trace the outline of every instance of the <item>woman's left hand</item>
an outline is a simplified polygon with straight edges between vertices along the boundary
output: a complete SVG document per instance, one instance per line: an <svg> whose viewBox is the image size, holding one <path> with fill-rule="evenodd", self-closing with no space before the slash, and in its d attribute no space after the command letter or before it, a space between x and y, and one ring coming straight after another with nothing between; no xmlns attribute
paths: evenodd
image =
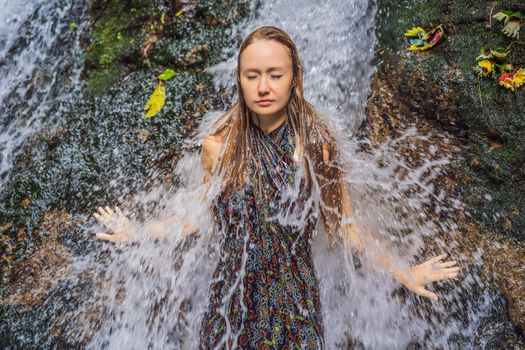
<svg viewBox="0 0 525 350"><path fill-rule="evenodd" d="M448 254L441 254L419 265L413 266L403 272L397 279L406 287L410 290L419 295L427 297L435 301L438 301L438 295L424 288L426 284L432 282L454 278L458 276L460 270L458 266L456 261L449 261L441 262Z"/></svg>

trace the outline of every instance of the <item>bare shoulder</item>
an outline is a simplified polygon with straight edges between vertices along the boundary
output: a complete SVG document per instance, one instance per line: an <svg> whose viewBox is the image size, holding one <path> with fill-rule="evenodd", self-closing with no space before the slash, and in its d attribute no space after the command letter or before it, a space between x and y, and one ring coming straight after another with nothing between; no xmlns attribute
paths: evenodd
<svg viewBox="0 0 525 350"><path fill-rule="evenodd" d="M203 140L202 145L202 151L207 153L214 154L219 152L222 146L226 134L226 130L222 130L216 133L206 135Z"/></svg>
<svg viewBox="0 0 525 350"><path fill-rule="evenodd" d="M201 153L201 163L205 172L205 181L210 177L217 163L219 156L224 140L226 134L226 130L223 130L216 133L205 136L202 142Z"/></svg>

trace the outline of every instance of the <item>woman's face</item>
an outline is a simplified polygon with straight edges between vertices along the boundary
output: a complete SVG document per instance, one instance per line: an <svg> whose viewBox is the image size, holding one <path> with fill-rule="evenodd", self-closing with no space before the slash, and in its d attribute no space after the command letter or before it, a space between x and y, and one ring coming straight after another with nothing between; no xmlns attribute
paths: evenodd
<svg viewBox="0 0 525 350"><path fill-rule="evenodd" d="M287 104L291 93L293 78L292 58L290 57L288 48L275 40L260 39L255 41L246 47L241 54L240 59L240 83L243 93L244 100L249 108L258 115L262 117L268 116L272 117L276 117L280 116Z"/></svg>

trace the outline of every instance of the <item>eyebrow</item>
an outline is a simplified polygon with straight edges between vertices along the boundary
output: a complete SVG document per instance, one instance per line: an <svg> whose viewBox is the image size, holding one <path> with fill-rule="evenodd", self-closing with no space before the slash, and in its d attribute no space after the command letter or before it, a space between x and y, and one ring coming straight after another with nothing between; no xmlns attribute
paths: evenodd
<svg viewBox="0 0 525 350"><path fill-rule="evenodd" d="M262 72L261 71L257 69L253 68L248 68L244 70L243 69L243 73L253 72L258 73ZM269 72L270 72L278 70L283 70L283 68L281 67L271 67L266 70Z"/></svg>

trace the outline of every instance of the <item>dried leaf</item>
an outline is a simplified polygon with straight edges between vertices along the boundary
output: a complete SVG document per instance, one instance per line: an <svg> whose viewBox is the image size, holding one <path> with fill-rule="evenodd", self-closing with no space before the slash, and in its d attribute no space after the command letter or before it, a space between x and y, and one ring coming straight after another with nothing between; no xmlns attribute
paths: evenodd
<svg viewBox="0 0 525 350"><path fill-rule="evenodd" d="M522 21L518 20L510 20L504 27L502 30L503 33L508 36L512 38L517 38L522 25Z"/></svg>
<svg viewBox="0 0 525 350"><path fill-rule="evenodd" d="M491 52L487 53L483 51L482 51L479 53L481 54L476 57L476 61L489 59L493 58L493 54Z"/></svg>
<svg viewBox="0 0 525 350"><path fill-rule="evenodd" d="M493 15L493 19L494 18L499 21L505 20L504 21L504 23L507 23L510 17L509 11L501 11Z"/></svg>
<svg viewBox="0 0 525 350"><path fill-rule="evenodd" d="M494 49L491 49L490 52L494 57L498 59L502 59L506 58L510 51L507 51L503 48L498 48Z"/></svg>
<svg viewBox="0 0 525 350"><path fill-rule="evenodd" d="M166 96L166 91L165 86L163 81L161 80L158 84L156 88L144 108L146 112L145 119L152 117L160 111L164 105Z"/></svg>
<svg viewBox="0 0 525 350"><path fill-rule="evenodd" d="M487 138L485 138L486 141L489 146L489 150L492 151L499 148L503 146L503 144L496 142Z"/></svg>

